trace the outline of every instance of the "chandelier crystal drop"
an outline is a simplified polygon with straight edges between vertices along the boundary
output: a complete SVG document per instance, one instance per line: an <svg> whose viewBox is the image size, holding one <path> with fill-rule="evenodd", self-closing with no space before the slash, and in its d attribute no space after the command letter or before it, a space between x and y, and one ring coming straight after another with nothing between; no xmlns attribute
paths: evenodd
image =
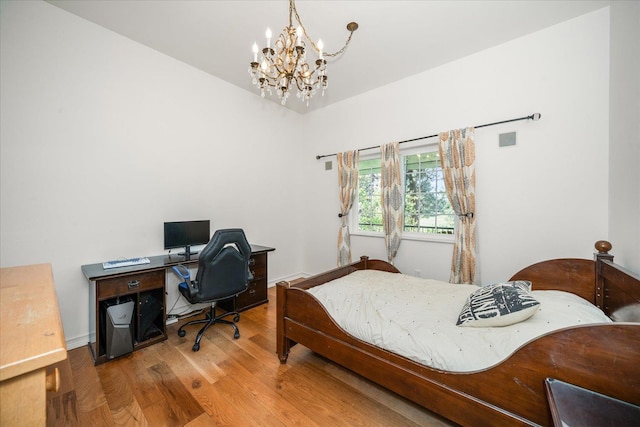
<svg viewBox="0 0 640 427"><path fill-rule="evenodd" d="M259 88L262 97L272 94L274 89L282 105L286 104L292 90L297 89L297 97L308 106L310 98L320 91L323 95L328 86L326 57L333 57L341 55L346 49L350 41L354 31L358 29L358 24L354 22L348 24L347 29L350 33L344 46L335 53L323 52L324 46L321 38L316 45L308 35L306 30L301 22L293 0L289 0L289 24L278 37L272 47L272 31L267 27L266 36L266 47L260 50L256 42L252 45L253 59L248 70L253 84ZM317 59L310 66L307 62L307 45L305 38L317 53ZM293 23L294 15L298 26L294 28Z"/></svg>

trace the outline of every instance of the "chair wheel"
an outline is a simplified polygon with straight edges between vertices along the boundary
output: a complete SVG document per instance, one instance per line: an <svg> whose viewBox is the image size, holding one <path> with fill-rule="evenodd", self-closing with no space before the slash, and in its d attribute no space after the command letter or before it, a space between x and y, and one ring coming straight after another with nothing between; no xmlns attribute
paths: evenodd
<svg viewBox="0 0 640 427"><path fill-rule="evenodd" d="M240 318L240 315L238 314L234 316L233 321L235 322L239 322Z"/></svg>
<svg viewBox="0 0 640 427"><path fill-rule="evenodd" d="M240 335L239 331L236 331L234 334L234 339L239 339Z"/></svg>
<svg viewBox="0 0 640 427"><path fill-rule="evenodd" d="M201 344L197 343L193 345L192 350L195 352L199 351L200 345Z"/></svg>
<svg viewBox="0 0 640 427"><path fill-rule="evenodd" d="M184 337L186 335L186 331L182 330L180 330L179 329L178 334L180 337Z"/></svg>

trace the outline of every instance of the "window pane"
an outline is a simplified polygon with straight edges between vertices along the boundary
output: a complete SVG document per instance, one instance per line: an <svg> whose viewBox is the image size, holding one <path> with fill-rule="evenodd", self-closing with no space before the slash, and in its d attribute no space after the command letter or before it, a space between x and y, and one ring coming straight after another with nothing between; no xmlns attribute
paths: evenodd
<svg viewBox="0 0 640 427"><path fill-rule="evenodd" d="M360 161L359 166L359 174L366 174L375 173L380 174L380 160L378 159L373 159L369 160L366 160Z"/></svg>
<svg viewBox="0 0 640 427"><path fill-rule="evenodd" d="M449 221L453 227L452 217L439 218L443 214L447 215L450 208L444 189L444 184L441 171L438 151L434 151L406 156L404 161L405 171L405 225L404 230L409 232L449 234Z"/></svg>
<svg viewBox="0 0 640 427"><path fill-rule="evenodd" d="M358 229L362 231L372 231L377 232L382 231L382 216L381 199L380 176L380 159L362 160L359 165L358 211Z"/></svg>

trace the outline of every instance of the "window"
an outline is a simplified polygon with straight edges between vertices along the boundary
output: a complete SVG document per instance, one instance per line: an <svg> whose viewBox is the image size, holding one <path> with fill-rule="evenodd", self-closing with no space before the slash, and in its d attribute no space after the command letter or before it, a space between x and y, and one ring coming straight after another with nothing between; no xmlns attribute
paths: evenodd
<svg viewBox="0 0 640 427"><path fill-rule="evenodd" d="M454 213L446 194L441 166L438 152L423 150L419 152L402 155L404 190L404 233L414 233L418 235L446 235L453 234L454 220ZM359 161L359 182L357 206L358 218L357 230L367 232L383 232L382 220L380 158L372 158Z"/></svg>

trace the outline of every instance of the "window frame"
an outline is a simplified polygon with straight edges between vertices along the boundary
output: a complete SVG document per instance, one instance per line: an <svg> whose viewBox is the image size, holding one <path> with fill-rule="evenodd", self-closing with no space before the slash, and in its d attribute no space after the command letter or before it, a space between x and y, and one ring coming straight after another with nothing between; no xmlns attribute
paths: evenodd
<svg viewBox="0 0 640 427"><path fill-rule="evenodd" d="M350 234L354 236L358 236L384 238L384 232L367 231L359 230L358 217L357 213L359 210L359 198L357 193L349 218L349 224ZM403 230L401 240L427 241L445 243L454 243L454 234L439 234L412 232L408 232ZM432 143L430 144L423 144L407 148L401 148L400 153L402 163L401 167L403 168L401 175L402 179L403 197L404 195L405 181L404 158L406 156L428 152L438 152L438 143ZM363 161L380 158L380 152L368 155L360 155L359 161Z"/></svg>

